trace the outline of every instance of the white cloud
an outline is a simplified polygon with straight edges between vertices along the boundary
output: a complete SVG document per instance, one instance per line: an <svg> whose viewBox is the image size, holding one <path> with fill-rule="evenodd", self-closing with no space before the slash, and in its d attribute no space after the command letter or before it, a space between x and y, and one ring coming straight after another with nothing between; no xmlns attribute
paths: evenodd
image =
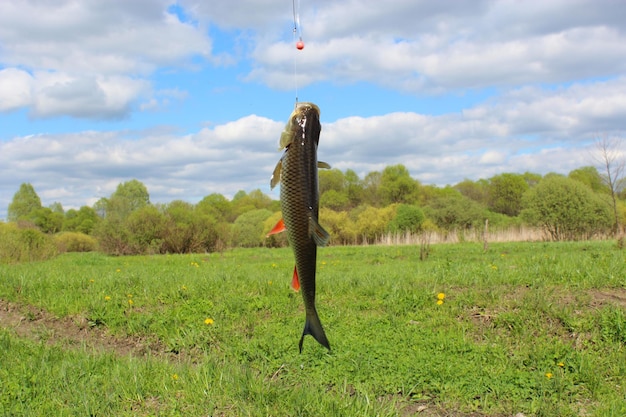
<svg viewBox="0 0 626 417"><path fill-rule="evenodd" d="M65 0L50 2L27 0L5 0L0 5L0 38L3 42L2 60L8 64L16 64L35 69L50 69L67 73L130 74L143 74L151 72L159 65L178 64L182 60L194 55L210 56L211 44L200 28L179 21L176 16L166 12L168 1L139 0L131 2L98 0L80 2Z"/></svg>
<svg viewBox="0 0 626 417"><path fill-rule="evenodd" d="M60 73L53 74L37 73L34 80L36 94L34 103L32 103L32 115L39 117L46 117L62 115L68 115L81 118L105 119L125 116L134 100L150 89L148 82L120 76L98 77L87 76L79 77L73 77Z"/></svg>
<svg viewBox="0 0 626 417"><path fill-rule="evenodd" d="M46 2L31 0L8 0L0 2L0 64L6 67L0 77L0 111L26 107L31 107L31 116L42 117L61 115L98 119L123 117L129 114L132 105L143 96L151 93L151 82L148 77L158 68L164 66L192 66L191 58L198 56L210 61L212 46L202 27L179 21L175 15L167 12L168 1L139 0L131 2L119 1L66 1ZM4 94L17 93L9 99ZM28 69L32 76L26 72L22 68Z"/></svg>
<svg viewBox="0 0 626 417"><path fill-rule="evenodd" d="M195 18L199 20L207 20L226 29L265 29L271 26L276 27L276 21L284 21L284 17L291 17L292 11L292 3L278 0L238 0L236 4L228 2L216 1L178 0L177 3L181 5Z"/></svg>
<svg viewBox="0 0 626 417"><path fill-rule="evenodd" d="M275 150L283 123L252 115L211 129L204 129L194 134L180 136L152 134L135 139L127 139L127 132L81 132L73 134L46 134L22 137L0 144L0 219L8 206L10 199L22 182L31 182L46 205L58 200L69 208L93 203L94 199L109 196L119 183L134 178L144 182L153 196L153 201L169 201L179 198L195 201L212 192L219 192L232 197L239 189L261 188L269 192L269 179L273 166L281 155Z"/></svg>
<svg viewBox="0 0 626 417"><path fill-rule="evenodd" d="M479 162L480 165L490 165L503 164L506 160L506 153L499 151L487 151L480 157Z"/></svg>
<svg viewBox="0 0 626 417"><path fill-rule="evenodd" d="M25 71L13 68L0 70L0 111L8 111L18 109L31 103L32 99L31 91L32 87L32 76Z"/></svg>
<svg viewBox="0 0 626 417"><path fill-rule="evenodd" d="M396 0L387 1L355 0L340 2L322 0L299 2L306 47L298 55L298 85L303 86L327 80L338 85L366 82L412 94L428 94L491 87L514 88L527 83L565 83L588 77L615 77L626 69L626 7L619 2L590 0L529 2L482 0L473 2ZM19 72L25 68L36 77L49 76L69 79L63 89L90 89L64 103L47 95L51 92L59 93L60 86L29 90L27 80L22 77L19 97L1 102L0 111L32 106L32 116L67 115L100 119L127 116L131 110L155 110L166 108L169 101L157 98L152 88L151 76L157 69L169 66L199 68L193 57L200 57L214 65L230 64L250 51L251 68L243 78L283 90L293 89L294 45L289 41L293 3L276 0L240 1L235 8L230 3L183 0L174 3L167 0L107 1L69 1L6 0L0 3L0 61L6 68ZM213 42L207 34L212 25L233 31L235 50L213 55ZM189 18L182 21L167 9L175 3Z"/></svg>
<svg viewBox="0 0 626 417"><path fill-rule="evenodd" d="M426 184L454 184L466 178L475 180L506 172L536 172L542 174L552 171L563 173L593 163L589 148L597 132L593 128L608 127L604 131L612 135L623 133L623 122L626 118L626 105L615 108L601 103L623 104L624 78L599 83L574 85L558 90L533 88L514 91L500 99L455 113L433 116L407 112L368 117L347 117L331 123L324 123L319 148L319 158L342 170L353 169L362 175L392 164L404 164L415 178ZM166 131L130 132L82 132L70 134L49 134L20 137L0 144L0 211L5 209L22 182L31 182L46 204L59 201L70 208L93 203L94 199L110 195L120 182L135 178L145 183L155 202L167 202L177 198L194 202L215 191L232 197L239 189L249 190L257 188L269 193L269 178L280 153L275 150L284 122L251 115L237 120L202 129L192 134L178 135ZM586 125L562 121L584 119Z"/></svg>
<svg viewBox="0 0 626 417"><path fill-rule="evenodd" d="M560 1L522 3L513 1L455 2L439 2L400 0L381 2L352 0L345 2L322 3L316 11L310 11L305 50L297 55L301 86L324 80L340 84L366 81L405 92L418 93L439 93L462 89L477 89L496 86L513 87L528 83L564 83L586 77L615 76L626 69L626 7L609 1L605 6L591 1L566 2ZM264 81L274 88L291 89L288 76L294 57L294 46L283 38L279 41L261 38L253 55L255 65L248 79Z"/></svg>

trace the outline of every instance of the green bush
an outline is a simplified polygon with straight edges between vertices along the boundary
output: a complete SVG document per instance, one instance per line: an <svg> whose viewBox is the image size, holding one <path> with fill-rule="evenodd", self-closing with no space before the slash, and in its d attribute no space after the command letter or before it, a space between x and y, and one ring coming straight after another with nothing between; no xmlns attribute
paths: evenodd
<svg viewBox="0 0 626 417"><path fill-rule="evenodd" d="M243 213L236 219L233 225L231 238L233 247L256 247L264 245L265 236L263 233L264 221L274 213L266 209L258 209Z"/></svg>
<svg viewBox="0 0 626 417"><path fill-rule="evenodd" d="M134 254L131 246L129 242L130 238L129 233L122 221L117 219L104 219L94 228L94 235L97 239L100 250L104 253L117 256Z"/></svg>
<svg viewBox="0 0 626 417"><path fill-rule="evenodd" d="M473 227L481 227L487 214L486 210L479 204L472 200L459 194L443 195L433 198L424 209L426 217L430 219L440 228L444 230L458 230L469 229Z"/></svg>
<svg viewBox="0 0 626 417"><path fill-rule="evenodd" d="M554 240L578 240L588 238L601 233L610 231L613 221L611 210L611 205L606 196L595 193L581 182L565 177L555 175L545 177L537 186L529 190L524 196L524 204L525 208L522 212L522 218L532 224L540 225L550 236Z"/></svg>
<svg viewBox="0 0 626 417"><path fill-rule="evenodd" d="M43 233L36 228L30 227L20 227L14 223L0 223L0 263L14 263L45 260L51 258L57 254L57 248L52 237Z"/></svg>
<svg viewBox="0 0 626 417"><path fill-rule="evenodd" d="M216 248L219 235L215 218L209 213L201 211L192 205L183 201L178 200L170 203L164 208L165 218L165 222L164 229L162 233L163 239L162 251L168 253L203 253L212 251Z"/></svg>
<svg viewBox="0 0 626 417"><path fill-rule="evenodd" d="M98 245L96 239L83 233L77 232L63 232L54 236L58 251L61 252L88 252L95 251Z"/></svg>
<svg viewBox="0 0 626 417"><path fill-rule="evenodd" d="M331 244L336 245L357 244L357 234L358 234L355 221L351 219L348 213L344 211L336 211L326 208L320 208L320 224L328 231L331 236Z"/></svg>
<svg viewBox="0 0 626 417"><path fill-rule="evenodd" d="M421 230L421 226L425 219L425 216L422 210L417 206L405 204L401 204L397 206L395 216L389 225L390 231L395 233L412 232L417 232Z"/></svg>
<svg viewBox="0 0 626 417"><path fill-rule="evenodd" d="M369 206L363 206L359 207L353 211L357 215L355 223L357 238L360 239L359 243L373 243L376 239L381 237L388 231L390 223L395 216L396 210L396 204L382 208L377 208Z"/></svg>

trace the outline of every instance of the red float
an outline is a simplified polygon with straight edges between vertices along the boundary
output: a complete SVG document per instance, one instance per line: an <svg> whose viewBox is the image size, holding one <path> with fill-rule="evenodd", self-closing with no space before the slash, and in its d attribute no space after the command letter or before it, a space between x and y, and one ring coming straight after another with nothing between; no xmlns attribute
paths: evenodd
<svg viewBox="0 0 626 417"><path fill-rule="evenodd" d="M296 43L296 47L298 50L302 50L304 47L304 42L300 40Z"/></svg>

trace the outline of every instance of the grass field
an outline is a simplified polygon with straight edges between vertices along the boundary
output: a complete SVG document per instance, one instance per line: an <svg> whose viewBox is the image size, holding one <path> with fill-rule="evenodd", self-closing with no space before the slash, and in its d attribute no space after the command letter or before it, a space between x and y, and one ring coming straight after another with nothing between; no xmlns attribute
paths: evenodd
<svg viewBox="0 0 626 417"><path fill-rule="evenodd" d="M428 260L419 261L419 246L330 247L320 249L318 264L318 310L333 350L329 353L308 336L301 355L297 345L305 319L301 296L289 290L294 257L289 249L236 250L222 254L111 258L98 254L67 254L45 262L0 267L0 415L13 416L509 416L626 416L626 252L618 250L614 242L580 242L576 243L493 243L485 254L481 244L434 245Z"/></svg>

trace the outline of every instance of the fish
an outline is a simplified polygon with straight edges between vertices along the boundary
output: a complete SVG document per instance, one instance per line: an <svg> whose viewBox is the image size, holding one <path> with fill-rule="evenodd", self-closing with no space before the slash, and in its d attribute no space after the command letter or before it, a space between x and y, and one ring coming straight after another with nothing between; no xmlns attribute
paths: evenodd
<svg viewBox="0 0 626 417"><path fill-rule="evenodd" d="M302 335L299 342L299 349L301 354L305 336L310 335L320 344L330 350L330 345L316 309L316 276L317 246L326 246L331 236L318 222L319 207L318 168L330 168L329 164L317 160L317 151L321 129L319 106L312 103L297 103L280 137L279 150L285 149L273 172L270 183L272 189L280 182L280 199L282 218L267 236L285 231L295 258L295 267L291 286L296 291L301 290L305 308L306 318Z"/></svg>

